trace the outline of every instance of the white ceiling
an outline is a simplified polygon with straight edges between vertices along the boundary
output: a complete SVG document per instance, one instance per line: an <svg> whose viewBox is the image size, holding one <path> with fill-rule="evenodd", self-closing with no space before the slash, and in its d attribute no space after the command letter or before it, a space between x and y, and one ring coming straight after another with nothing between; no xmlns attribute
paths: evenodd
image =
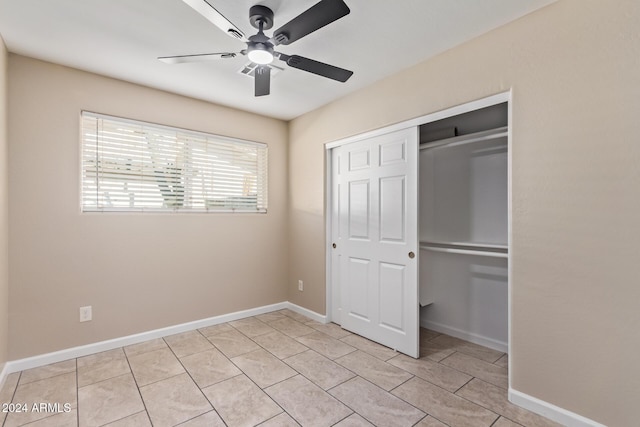
<svg viewBox="0 0 640 427"><path fill-rule="evenodd" d="M352 78L346 83L341 83L288 67L283 63L273 62L286 70L272 77L271 96L253 97L253 79L236 72L248 61L244 56L212 62L168 65L157 60L158 56L179 55L231 51L236 52L246 47L241 41L232 39L180 0L0 0L0 31L9 51L20 54L280 119L289 120L509 22L556 0L344 0L352 11L349 15L288 46L280 46L278 50L288 55L297 54L354 71ZM209 0L215 7L248 36L257 32L249 23L248 14L250 6L262 3L275 12L274 30L315 4L318 0Z"/></svg>

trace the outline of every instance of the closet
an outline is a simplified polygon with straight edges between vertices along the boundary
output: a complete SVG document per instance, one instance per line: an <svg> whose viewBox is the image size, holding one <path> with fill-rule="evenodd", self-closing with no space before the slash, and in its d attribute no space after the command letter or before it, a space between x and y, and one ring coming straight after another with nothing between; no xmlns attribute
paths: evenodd
<svg viewBox="0 0 640 427"><path fill-rule="evenodd" d="M419 355L419 325L430 329L506 352L508 348L508 107L509 94L499 94L488 98L380 129L327 144L327 205L327 282L328 320L338 323L346 329L414 357Z"/></svg>
<svg viewBox="0 0 640 427"><path fill-rule="evenodd" d="M508 107L506 102L419 126L419 239L420 243L419 266L419 293L421 326L503 351L508 351L508 163L507 141Z"/></svg>

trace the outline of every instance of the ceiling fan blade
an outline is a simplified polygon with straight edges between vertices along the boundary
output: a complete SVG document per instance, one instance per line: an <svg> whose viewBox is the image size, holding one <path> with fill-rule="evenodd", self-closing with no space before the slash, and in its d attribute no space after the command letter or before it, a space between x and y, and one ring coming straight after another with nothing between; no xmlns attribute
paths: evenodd
<svg viewBox="0 0 640 427"><path fill-rule="evenodd" d="M174 56L158 57L157 59L163 62L170 64L185 63L200 62L204 62L212 60L233 58L238 55L235 53L224 52L222 53L210 53L206 54L184 55Z"/></svg>
<svg viewBox="0 0 640 427"><path fill-rule="evenodd" d="M350 13L350 10L343 0L322 0L275 31L272 40L275 46L282 44L288 45Z"/></svg>
<svg viewBox="0 0 640 427"><path fill-rule="evenodd" d="M289 66L309 72L341 82L345 82L353 75L353 71L351 71L334 66L307 58L296 55L289 56L284 54L279 54L279 59L285 61Z"/></svg>
<svg viewBox="0 0 640 427"><path fill-rule="evenodd" d="M236 39L245 40L246 38L243 32L240 30L217 10L206 0L183 0L183 1L206 19L215 25L228 35Z"/></svg>
<svg viewBox="0 0 640 427"><path fill-rule="evenodd" d="M271 68L268 66L259 66L254 70L255 90L255 97L269 95L270 91L270 80Z"/></svg>

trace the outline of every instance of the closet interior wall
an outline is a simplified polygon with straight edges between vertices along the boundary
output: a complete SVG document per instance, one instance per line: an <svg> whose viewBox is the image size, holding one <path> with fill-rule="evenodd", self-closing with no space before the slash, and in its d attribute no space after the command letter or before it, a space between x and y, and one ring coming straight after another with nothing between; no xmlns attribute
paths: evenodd
<svg viewBox="0 0 640 427"><path fill-rule="evenodd" d="M419 182L420 202L419 213L421 326L504 351L508 349L508 160L507 145L508 104L503 103L489 107L426 124L420 126L420 173Z"/></svg>

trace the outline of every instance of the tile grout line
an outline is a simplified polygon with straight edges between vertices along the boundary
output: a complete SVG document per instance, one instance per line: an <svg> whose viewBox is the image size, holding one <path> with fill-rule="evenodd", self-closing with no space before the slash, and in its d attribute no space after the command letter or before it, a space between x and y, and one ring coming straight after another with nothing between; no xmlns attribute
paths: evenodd
<svg viewBox="0 0 640 427"><path fill-rule="evenodd" d="M282 414L286 414L288 416L299 426L300 424L287 412L283 409L283 412L282 412L267 419L266 419L255 426L255 427L259 427L272 420L282 415Z"/></svg>
<svg viewBox="0 0 640 427"><path fill-rule="evenodd" d="M245 336L248 339L258 346L260 350L261 349L265 351L280 361L283 362L283 360L281 359L259 343L254 340L254 338L266 335L273 332L268 332L250 337L243 333L242 331L238 330L238 332ZM252 350L245 353L234 356L234 358L237 357L248 354L252 352L259 351L257 350ZM282 334L292 339L294 338L289 337L285 334ZM265 325L269 326L267 323L263 322ZM237 368L244 372L240 367ZM273 327L274 331L279 332L274 328ZM230 360L231 362L231 358L227 358Z"/></svg>
<svg viewBox="0 0 640 427"><path fill-rule="evenodd" d="M482 380L476 377L472 376L473 377L462 386L456 390L453 394L458 397L470 403L478 406L488 411L497 415L497 417L491 425L492 426L503 416L502 414L490 408L488 408L484 405L473 401L463 396L457 394L458 392L468 384L475 379L482 381ZM491 383L486 383L489 384Z"/></svg>
<svg viewBox="0 0 640 427"><path fill-rule="evenodd" d="M276 402L252 379L221 350L217 348L214 343L211 343L227 360L230 363L238 369L242 373L218 382L204 388L210 387L223 382L237 377L241 375L247 378L276 405L282 410L282 412L269 419L274 418L282 413L287 413L287 415L292 416L287 412ZM216 409L214 405L198 385L193 378L192 379L205 398L211 405L213 409L218 415L223 422L227 425L227 423ZM232 325L229 325L242 335L248 339L256 344L260 349L264 349L259 344L254 341ZM250 353L250 352L243 353L235 357ZM188 371L183 364L183 368L188 372ZM199 333L204 336L204 334L198 330ZM261 424L269 420L265 420L259 424ZM182 361L178 359L181 364L182 366ZM268 352L265 348L264 350ZM229 322L226 323L229 324Z"/></svg>
<svg viewBox="0 0 640 427"><path fill-rule="evenodd" d="M452 366L450 366L440 362L435 362L443 366L456 371L472 377L477 378L483 381L499 388L503 390L508 390L508 387L506 388L488 381L482 379L475 376L475 375ZM443 361L452 356L456 353L460 353L466 356L471 357L477 360L485 363L490 365L494 365L492 363L484 361L473 356L471 356L465 353L460 352L456 350L455 352L448 356L443 359ZM500 367L495 365L493 366Z"/></svg>
<svg viewBox="0 0 640 427"><path fill-rule="evenodd" d="M268 388L276 385L295 377L296 375L300 375L308 380L308 379L294 368L287 363L282 359L278 358L275 354L273 354L250 337L247 336L240 331L238 331L254 343L261 349L271 355L286 366L293 370L297 374L262 388L252 379L238 366L229 358L227 358L230 362L240 370L240 372L256 385L265 395L279 407L282 409L283 413L287 414L292 419L299 425L300 425L294 417L290 414L277 402L265 391ZM294 338L287 335L282 332L278 331L289 338L297 342ZM308 349L298 354L311 350L311 349L298 342L301 345ZM272 419L282 414L277 414L269 419ZM264 423L269 420L265 420L259 424ZM266 335L266 334L257 335L257 336ZM309 380L312 384L316 384ZM264 323L268 325L265 321ZM242 356L239 355L235 357ZM296 356L293 355L289 357ZM246 354L251 352L247 352Z"/></svg>
<svg viewBox="0 0 640 427"><path fill-rule="evenodd" d="M239 367L229 359L227 359L239 369L243 376L247 378L250 381L263 393L276 405L283 411L279 414L275 415L274 417L281 414L282 412L287 413L290 417L291 415L277 402L262 388L251 378ZM241 375L236 375L238 376L232 377L235 378ZM264 420L264 421L259 424L261 424L267 420ZM228 380L223 380L226 381Z"/></svg>
<svg viewBox="0 0 640 427"><path fill-rule="evenodd" d="M211 403L212 402L208 402L212 405L212 409L201 414L195 416L179 423L172 426L173 427L178 427L190 422L196 419L212 412L217 414L225 426L229 425L224 421L220 415L215 409Z"/></svg>
<svg viewBox="0 0 640 427"><path fill-rule="evenodd" d="M78 364L78 360L76 357L74 360L75 365L76 389L76 417L77 425L80 426L80 411L79 390L79 379Z"/></svg>
<svg viewBox="0 0 640 427"><path fill-rule="evenodd" d="M185 372L171 377L169 378L173 378L186 373L189 377L198 390L204 398L210 405L213 412L214 410L221 420L222 420L226 426L227 424L222 417L213 404L206 395L197 383L188 370L184 365L180 359L175 353L169 344L165 339L165 342L169 349L180 364ZM195 417L196 418L211 411L207 411L201 414L200 414ZM196 330L201 336L205 336L197 329ZM202 353L200 352L194 353L195 354ZM184 355L187 357L192 355ZM215 347L212 342L211 345ZM149 416L149 417L151 421L151 417ZM187 420L183 422L187 422ZM209 340L206 341L210 342Z"/></svg>
<svg viewBox="0 0 640 427"><path fill-rule="evenodd" d="M498 416L491 425L492 426L497 422L499 418L503 416L502 414L490 408L489 408L482 404L473 401L463 396L457 394L458 392L475 379L482 381L482 380L472 375L472 378L454 392L452 394L466 401L467 402L480 407ZM488 384L495 386L496 385L483 381Z"/></svg>
<svg viewBox="0 0 640 427"><path fill-rule="evenodd" d="M500 354L496 359L492 361L488 361L480 358L473 355L468 352L464 351L464 348L461 350L458 345L453 345L452 349L456 352L462 353L463 354L483 361L490 364L494 364L503 357L509 353L497 350L478 344L477 344L444 334L439 334L439 335L429 340L425 340L428 342L434 343L436 339L440 338L444 336L452 338L474 346L480 347L480 349L487 349L496 352ZM449 355L444 358L451 356Z"/></svg>
<svg viewBox="0 0 640 427"><path fill-rule="evenodd" d="M362 416L356 412L352 410L352 413L348 415L343 418L332 424L331 423L331 427L335 426L343 421L344 421L348 418L356 414L360 416ZM349 409L351 409L350 407Z"/></svg>
<svg viewBox="0 0 640 427"><path fill-rule="evenodd" d="M522 424L512 419L508 416L504 414L486 406L482 403L476 402L456 393L465 387L463 386L454 393L457 396L471 403L481 407L485 409L498 415L498 419L496 421L501 417L506 419L518 425L522 426ZM476 380L497 388L504 389L481 379L476 377L474 377L466 383L465 386L471 382L471 381ZM512 405L507 398L506 402Z"/></svg>
<svg viewBox="0 0 640 427"><path fill-rule="evenodd" d="M392 396L396 398L410 406L419 411L425 413L425 417L422 417L421 420L425 418L426 416L430 415L429 413L421 409L397 395L391 392L394 390L400 387L401 385L406 383L412 379L418 377L416 378L420 378L413 374L412 378L409 379L404 382L391 390L386 393L388 393ZM384 391L385 390L379 387L380 389ZM375 384L371 383L372 384L377 387ZM362 379L366 380L365 378Z"/></svg>
<svg viewBox="0 0 640 427"><path fill-rule="evenodd" d="M389 390L385 390L386 392L391 393L391 391L405 383L417 375L398 367L380 359L379 359L363 350L358 349L355 351L359 351L364 353L383 363L387 364L391 367L396 368L411 376L398 385L393 387ZM356 376L366 379L366 378L359 374L355 372L338 362L338 359L348 356L355 352L352 352L348 354L337 359L333 361L351 372ZM383 387L376 384L372 381L368 381L373 384L384 390Z"/></svg>
<svg viewBox="0 0 640 427"><path fill-rule="evenodd" d="M24 371L20 371L18 377L14 391L12 395L10 403L13 403L15 396L20 385L20 380ZM26 423L20 424L16 427L28 426L26 425L41 421L59 414L51 414L42 418L30 421ZM5 417L3 422L3 426L5 425L8 419L11 412L8 412ZM76 401L78 404L77 393L77 386L76 389ZM34 381L24 384L32 384L38 381ZM77 410L78 405L76 405L76 411L78 417L78 408ZM57 375L51 378L57 377L61 375ZM66 372L67 375L72 372ZM77 371L76 373L76 382L77 380ZM47 378L43 378L42 380L49 379Z"/></svg>
<svg viewBox="0 0 640 427"><path fill-rule="evenodd" d="M429 414L427 413L426 412L424 417L423 417L411 426L411 427L415 427L422 422L428 417L429 417Z"/></svg>
<svg viewBox="0 0 640 427"><path fill-rule="evenodd" d="M135 415L143 413L143 412L147 414L146 409L141 411L135 412L132 414L130 414L118 419L110 421L104 424L102 424L98 427L104 427L109 425L110 424L118 422L126 419ZM27 427L29 426L24 426Z"/></svg>
<svg viewBox="0 0 640 427"><path fill-rule="evenodd" d="M429 414L419 408L399 397L391 393L391 391L387 391L380 387L363 377L357 375L356 377L352 378L348 381L354 380L355 378L359 378L369 383L374 387L379 388L383 393L387 393L392 396L403 402L413 408L421 412L425 413L425 416L421 418L418 422L423 419ZM343 402L335 396L331 395L332 396L350 409L355 413L356 413L369 422L375 425L373 420L371 420L364 415L359 413L349 406L347 403ZM337 386L330 388L333 389L339 386ZM346 381L341 384L347 383Z"/></svg>
<svg viewBox="0 0 640 427"><path fill-rule="evenodd" d="M503 418L508 421L516 425L516 426L520 426L524 427L523 425L510 419L503 415L499 415L497 419L492 423L490 427L494 427L501 418Z"/></svg>
<svg viewBox="0 0 640 427"><path fill-rule="evenodd" d="M453 395L462 399L468 402L476 405L482 407L482 406L468 400L461 396L459 396L452 392L428 380L416 375L415 375L410 379L409 379L403 383L404 384L414 378L421 380L429 384L438 388L444 392ZM400 397L393 393L392 392L401 386L402 384L388 392L402 401L419 410L426 413L426 412ZM473 379L475 378L473 376L465 385ZM426 414L433 416L429 413ZM488 411L496 413L490 410ZM461 387L460 388L464 387L464 385Z"/></svg>
<svg viewBox="0 0 640 427"><path fill-rule="evenodd" d="M333 398L335 399L350 410L352 411L352 413L348 415L345 419L349 417L354 414L358 415L367 421L371 421L369 419L362 414L358 413L356 410L346 403L342 401L328 392L332 389L338 386L336 384L336 386L331 388L331 389L325 391L327 393ZM344 382L342 384L353 379L352 377L351 379Z"/></svg>
<svg viewBox="0 0 640 427"><path fill-rule="evenodd" d="M64 372L60 373L47 377L41 378L31 381L24 383L15 385L17 390L18 385L22 385L31 384L41 381L50 379L58 377L63 375L67 375L73 372L74 371L67 371L69 372ZM69 360L73 360L75 361L77 359L69 359L63 362L68 362ZM75 370L77 374L77 364L76 362L76 366ZM20 374L20 379L23 371L19 371L21 375ZM36 368L31 368L34 369L39 369L40 367ZM44 365L47 366L49 365Z"/></svg>
<svg viewBox="0 0 640 427"><path fill-rule="evenodd" d="M323 355L312 349L309 351L313 351L317 354L321 356L334 363L340 367L348 371L354 375L355 376L345 380L340 383L333 386L325 391L327 392L332 389L339 386L356 377L357 377L361 376L352 370L344 366L336 360L340 358L334 359L330 359L327 357ZM348 353L346 356L352 353Z"/></svg>
<svg viewBox="0 0 640 427"><path fill-rule="evenodd" d="M396 389L407 383L409 381L417 377L415 374L408 373L412 376L411 377L401 383L389 390L388 389L388 393L393 394L392 392Z"/></svg>
<svg viewBox="0 0 640 427"><path fill-rule="evenodd" d="M372 356L381 361L386 362L402 354L399 352L383 345L370 340L369 339L354 333L350 333L350 335L344 337L339 339L338 340L359 350ZM383 359L373 354L368 351L349 343L344 342L344 339L349 338L355 336L361 338L368 341L376 346L379 346L394 352L395 354L385 359Z"/></svg>
<svg viewBox="0 0 640 427"><path fill-rule="evenodd" d="M452 394L457 395L457 392L464 388L464 387L476 378L476 377L470 375L471 377L470 379L457 389L453 392L452 393ZM458 396L458 397L462 397L463 398L462 396Z"/></svg>
<svg viewBox="0 0 640 427"><path fill-rule="evenodd" d="M442 420L438 418L434 415L430 413L428 413L423 419L418 422L420 422L425 419L425 418L430 417L436 420L444 425L448 427L451 425Z"/></svg>
<svg viewBox="0 0 640 427"><path fill-rule="evenodd" d="M145 412L150 423L153 425L150 415L148 411L147 406L141 393L141 390L136 377L134 373L127 354L123 346L122 348L123 352L131 373L132 378L133 377L135 385L143 405L144 411ZM136 414L132 414L130 415L134 415ZM140 353L143 354L145 353Z"/></svg>
<svg viewBox="0 0 640 427"><path fill-rule="evenodd" d="M312 351L317 354L321 356L350 372L355 376L348 379L339 384L332 387L332 388L336 387L341 384L352 379L358 375L353 372L347 368L341 365L335 361L319 353L313 349L308 347L302 343L297 340L297 338L292 337L282 332L278 331L289 338L295 341L306 348L307 350L290 356L284 359L281 359L267 349L262 346L258 343L254 341L251 337L246 337L257 345L262 349L273 356L277 360L284 364L295 372L297 374L292 376L265 387L264 389L261 388L256 384L270 399L273 400L269 394L265 391L266 389L282 383L298 375L307 380L311 384L319 388L323 392L352 411L353 412L344 418L347 418L356 412L351 408L339 399L329 393L328 394L328 390L324 390L322 387L300 372L288 363L287 363L285 359L304 353L308 351ZM274 401L283 411L297 423L299 424L296 419L283 408L278 403ZM240 371L251 380L245 372L238 366L234 363L235 367L236 365ZM291 320L301 323L295 319L291 318ZM317 332L322 332L317 330L313 330ZM256 336L261 336L260 334ZM247 352L243 354L248 354ZM229 359L232 363L234 362L232 361ZM281 414L275 415L277 416ZM343 420L339 420L339 422ZM242 333L241 331L238 332Z"/></svg>
<svg viewBox="0 0 640 427"><path fill-rule="evenodd" d="M122 377L128 374L132 374L133 376L132 372L127 372L129 373L124 373L120 374L98 381L85 385L81 387L78 387L78 391L80 388L84 388L98 384L111 380Z"/></svg>

